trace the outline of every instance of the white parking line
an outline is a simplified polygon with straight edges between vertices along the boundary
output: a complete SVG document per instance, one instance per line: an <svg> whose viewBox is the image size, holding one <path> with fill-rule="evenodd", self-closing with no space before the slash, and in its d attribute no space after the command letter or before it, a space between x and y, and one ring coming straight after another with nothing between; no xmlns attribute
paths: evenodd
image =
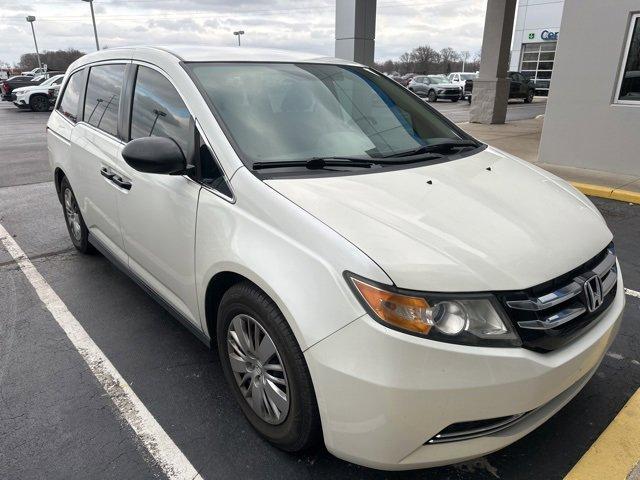
<svg viewBox="0 0 640 480"><path fill-rule="evenodd" d="M31 284L40 299L78 351L119 411L122 416L132 428L149 453L170 480L193 480L202 478L194 467L162 428L107 357L94 342L55 292L37 270L19 246L0 223L0 240Z"/></svg>
<svg viewBox="0 0 640 480"><path fill-rule="evenodd" d="M631 296L638 298L640 298L640 292L625 288L625 294Z"/></svg>

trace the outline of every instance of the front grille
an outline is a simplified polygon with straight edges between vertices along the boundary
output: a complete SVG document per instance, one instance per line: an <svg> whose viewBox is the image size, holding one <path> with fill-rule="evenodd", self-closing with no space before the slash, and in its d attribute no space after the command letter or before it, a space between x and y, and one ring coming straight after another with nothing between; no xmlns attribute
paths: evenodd
<svg viewBox="0 0 640 480"><path fill-rule="evenodd" d="M458 89L446 89L445 92L445 94L456 94L460 93L460 90Z"/></svg>
<svg viewBox="0 0 640 480"><path fill-rule="evenodd" d="M514 292L501 292L497 295L523 342L523 347L540 352L548 352L559 348L569 343L593 326L612 302L616 295L617 273L616 255L612 243L607 248L581 266L557 278L526 290ZM595 297L602 298L598 305L594 304L594 296L588 293L589 288L584 285L591 280L591 291L600 289L601 295Z"/></svg>

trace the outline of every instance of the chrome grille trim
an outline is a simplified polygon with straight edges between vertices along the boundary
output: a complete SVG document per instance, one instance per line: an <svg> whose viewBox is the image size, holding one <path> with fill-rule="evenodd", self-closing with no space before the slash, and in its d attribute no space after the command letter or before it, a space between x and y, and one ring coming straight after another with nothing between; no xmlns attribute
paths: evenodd
<svg viewBox="0 0 640 480"><path fill-rule="evenodd" d="M586 307L576 307L574 308L567 308L550 316L543 320L535 320L518 322L518 325L523 328L538 330L546 330L557 327L578 317L586 312Z"/></svg>
<svg viewBox="0 0 640 480"><path fill-rule="evenodd" d="M515 309L533 311L538 311L550 308L566 301L582 293L582 287L577 282L573 281L567 285L555 291L537 298L524 300L517 300L507 301L508 306Z"/></svg>
<svg viewBox="0 0 640 480"><path fill-rule="evenodd" d="M552 292L539 297L522 300L511 300L506 302L509 307L520 310L537 311L547 309L567 301L582 293L583 289L577 278L568 284ZM615 269L616 263L616 256L612 250L608 249L605 258L591 270L603 280L603 287L605 294L609 292L615 283L616 277L614 276L613 284L607 284L608 290L605 287L604 283L605 278L609 278L608 273Z"/></svg>

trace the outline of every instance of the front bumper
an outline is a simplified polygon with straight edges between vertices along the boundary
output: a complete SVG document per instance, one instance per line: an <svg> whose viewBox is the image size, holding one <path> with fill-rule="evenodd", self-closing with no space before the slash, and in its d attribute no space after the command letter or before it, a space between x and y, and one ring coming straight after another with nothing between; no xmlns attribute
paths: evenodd
<svg viewBox="0 0 640 480"><path fill-rule="evenodd" d="M15 97L13 99L13 103L16 107L24 109L29 107L28 103L26 103L24 99L20 99Z"/></svg>
<svg viewBox="0 0 640 480"><path fill-rule="evenodd" d="M619 273L616 298L593 327L581 337L562 349L543 354L520 348L469 347L432 341L390 330L365 315L307 350L305 354L313 380L321 416L326 447L337 457L370 467L389 470L401 470L436 466L453 463L484 455L513 443L547 420L579 392L596 370L618 330L625 302L622 279ZM441 444L425 443L451 424L514 415L532 411L529 415L505 429L482 437Z"/></svg>
<svg viewBox="0 0 640 480"><path fill-rule="evenodd" d="M454 93L437 93L437 98L440 99L450 99L448 100L456 99L460 99L461 97L461 92L458 92Z"/></svg>

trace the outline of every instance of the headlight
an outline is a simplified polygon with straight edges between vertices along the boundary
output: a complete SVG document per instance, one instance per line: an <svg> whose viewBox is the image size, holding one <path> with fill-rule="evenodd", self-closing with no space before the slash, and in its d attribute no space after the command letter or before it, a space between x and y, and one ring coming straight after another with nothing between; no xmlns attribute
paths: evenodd
<svg viewBox="0 0 640 480"><path fill-rule="evenodd" d="M443 89L439 89L438 88L437 93L441 94L445 92L444 91Z"/></svg>
<svg viewBox="0 0 640 480"><path fill-rule="evenodd" d="M482 346L497 346L516 347L521 345L521 341L493 295L487 294L434 294L402 291L389 286L384 286L346 273L346 278L359 300L372 317L384 325L402 331L434 340L452 343Z"/></svg>

